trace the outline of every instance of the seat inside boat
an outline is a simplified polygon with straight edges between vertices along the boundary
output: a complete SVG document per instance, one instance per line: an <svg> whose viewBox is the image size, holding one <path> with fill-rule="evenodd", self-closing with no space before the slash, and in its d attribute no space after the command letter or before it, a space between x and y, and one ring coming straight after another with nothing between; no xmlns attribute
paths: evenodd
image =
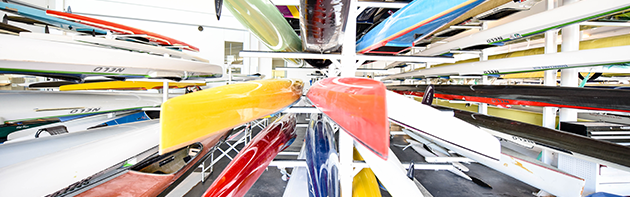
<svg viewBox="0 0 630 197"><path fill-rule="evenodd" d="M163 155L157 155L142 162L135 166L131 170L140 172L158 174L171 174L177 172L183 168L200 153L203 147L200 143L196 143L186 147L173 151Z"/></svg>

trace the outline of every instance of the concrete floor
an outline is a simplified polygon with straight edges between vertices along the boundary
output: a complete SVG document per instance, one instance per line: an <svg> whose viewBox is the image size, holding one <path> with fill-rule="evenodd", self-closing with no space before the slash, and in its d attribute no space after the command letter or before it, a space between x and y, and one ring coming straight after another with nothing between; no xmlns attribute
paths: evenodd
<svg viewBox="0 0 630 197"><path fill-rule="evenodd" d="M476 163L470 164L463 164L471 170L466 174L479 178L493 187L492 189L482 187L472 182L455 175L447 171L419 170L415 170L415 177L433 196L438 197L461 196L461 197L498 196L524 197L532 195L539 190L513 178ZM258 180L252 187L245 196L252 197L282 196L284 192L287 182L282 180L282 175L279 169L275 167L268 167ZM419 161L423 161L422 157L410 148L403 151L400 145L407 145L404 141L405 136L393 136L390 147L402 162ZM220 170L227 166L229 160L224 158L215 165L215 170L207 179L204 184L200 182L190 189L184 196L191 197L197 197L202 195L216 177L220 174ZM298 127L298 136L294 143L284 151L299 152L303 143L303 138L306 131L306 127ZM303 124L309 123L305 119L306 115L300 115L298 123ZM275 159L295 159L295 156L279 156ZM387 191L381 189L382 196L389 196ZM261 130L258 129L253 132L256 133ZM286 170L291 173L291 168ZM232 156L237 155L233 151ZM226 149L226 145L221 146Z"/></svg>

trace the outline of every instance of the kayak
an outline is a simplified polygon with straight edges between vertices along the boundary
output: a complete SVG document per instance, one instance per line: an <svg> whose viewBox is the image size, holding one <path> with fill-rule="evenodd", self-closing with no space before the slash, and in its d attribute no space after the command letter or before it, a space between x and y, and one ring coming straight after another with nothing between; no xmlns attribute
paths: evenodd
<svg viewBox="0 0 630 197"><path fill-rule="evenodd" d="M241 150L215 180L212 184L206 191L203 196L208 197L233 196L244 196L251 187L265 170L269 164L279 152L283 150L291 144L296 137L296 125L297 121L296 114L287 114L278 119L264 129L254 137L248 145Z"/></svg>
<svg viewBox="0 0 630 197"><path fill-rule="evenodd" d="M160 142L160 154L175 150L207 138L218 138L234 127L275 113L297 102L301 96L303 84L300 80L282 79L267 79L220 86L176 97L165 102L162 106L160 118L162 127Z"/></svg>
<svg viewBox="0 0 630 197"><path fill-rule="evenodd" d="M389 124L387 118L387 111L385 97L385 86L380 82L370 79L365 78L343 77L337 77L333 78L327 78L319 81L312 86L307 94L308 99L319 109L353 137L355 140L364 145L384 159L387 159L389 144Z"/></svg>

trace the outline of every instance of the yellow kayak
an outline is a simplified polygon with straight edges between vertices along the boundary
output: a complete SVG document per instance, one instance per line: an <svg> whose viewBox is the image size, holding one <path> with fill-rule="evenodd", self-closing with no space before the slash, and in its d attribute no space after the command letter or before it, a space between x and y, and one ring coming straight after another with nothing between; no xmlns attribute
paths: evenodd
<svg viewBox="0 0 630 197"><path fill-rule="evenodd" d="M373 171L369 168L363 168L359 173L354 176L353 181L353 197L381 197L381 194L377 180ZM353 159L356 160L363 161L363 159L360 155L356 149L354 149Z"/></svg>
<svg viewBox="0 0 630 197"><path fill-rule="evenodd" d="M266 79L216 87L173 98L164 103L161 110L161 134L159 150L160 154L169 152L207 138L214 137L219 138L232 128L277 112L298 101L302 93L303 84L301 80L281 79Z"/></svg>
<svg viewBox="0 0 630 197"><path fill-rule="evenodd" d="M163 88L163 82L136 81L110 81L106 82L102 82L88 83L65 85L61 86L59 88L60 91L87 90L108 90L112 89L117 90L138 90L159 89ZM197 83L175 82L169 82L169 88L182 88L194 86L203 86L207 84L203 83Z"/></svg>

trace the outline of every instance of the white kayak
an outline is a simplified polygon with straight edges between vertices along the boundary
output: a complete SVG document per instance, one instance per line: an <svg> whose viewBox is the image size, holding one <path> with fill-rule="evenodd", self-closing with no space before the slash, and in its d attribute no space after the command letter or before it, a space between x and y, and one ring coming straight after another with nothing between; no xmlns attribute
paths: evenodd
<svg viewBox="0 0 630 197"><path fill-rule="evenodd" d="M37 91L0 91L0 119L4 119L5 122L16 122L35 119L90 114L143 108L160 106L162 102L162 96L158 94L126 93L102 92L98 93L94 92L59 92Z"/></svg>
<svg viewBox="0 0 630 197"><path fill-rule="evenodd" d="M139 154L151 149L155 151L159 140L160 125L158 120L154 120L98 129L87 132L80 132L46 138L44 143L40 140L29 140L10 144L0 145L0 152L4 163L6 158L16 159L6 163L0 169L0 190L3 196L45 196L59 191L72 185L77 185L90 180L91 176L110 167L134 157ZM16 155L9 155L18 150L23 151ZM96 133L107 136L94 137ZM111 131L116 134L105 134ZM93 137L88 140L88 136ZM18 159L13 157L22 157Z"/></svg>

